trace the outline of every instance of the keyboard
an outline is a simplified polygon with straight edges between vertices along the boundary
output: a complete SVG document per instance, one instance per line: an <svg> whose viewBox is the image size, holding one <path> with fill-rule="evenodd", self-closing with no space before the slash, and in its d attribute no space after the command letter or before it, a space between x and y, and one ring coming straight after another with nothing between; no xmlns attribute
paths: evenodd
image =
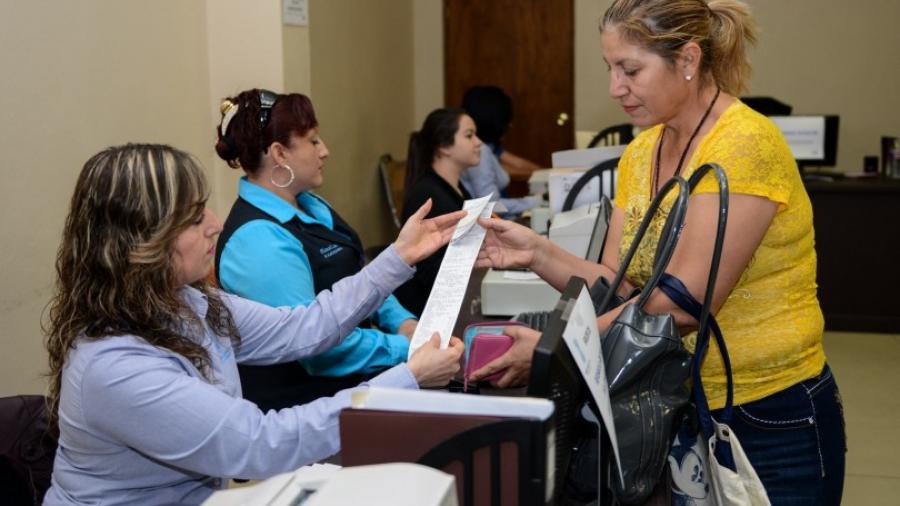
<svg viewBox="0 0 900 506"><path fill-rule="evenodd" d="M544 331L549 321L551 312L549 311L536 311L532 312L524 312L517 315L512 320L521 322L533 329L542 332Z"/></svg>

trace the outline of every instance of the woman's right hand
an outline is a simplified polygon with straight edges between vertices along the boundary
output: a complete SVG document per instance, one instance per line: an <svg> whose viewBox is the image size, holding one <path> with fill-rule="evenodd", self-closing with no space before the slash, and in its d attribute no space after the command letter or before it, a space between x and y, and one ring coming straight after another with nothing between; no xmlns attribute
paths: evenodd
<svg viewBox="0 0 900 506"><path fill-rule="evenodd" d="M511 221L492 218L488 219L480 218L479 223L487 230L483 245L476 261L475 267L491 267L496 269L517 268L532 268L541 252L542 238L531 229Z"/></svg>
<svg viewBox="0 0 900 506"><path fill-rule="evenodd" d="M468 214L462 210L438 216L430 219L426 218L432 207L432 199L429 198L405 223L394 243L394 247L402 259L409 265L413 265L426 258L448 243L454 233L457 223Z"/></svg>
<svg viewBox="0 0 900 506"><path fill-rule="evenodd" d="M463 341L452 336L446 349L440 349L440 337L438 333L434 333L429 341L416 350L410 358L407 365L420 387L443 387L453 378L460 369L460 362L464 349Z"/></svg>

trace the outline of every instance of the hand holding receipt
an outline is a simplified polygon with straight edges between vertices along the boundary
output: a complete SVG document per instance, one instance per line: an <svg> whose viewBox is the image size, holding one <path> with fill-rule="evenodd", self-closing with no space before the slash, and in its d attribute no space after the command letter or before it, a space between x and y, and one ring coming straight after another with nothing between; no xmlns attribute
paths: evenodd
<svg viewBox="0 0 900 506"><path fill-rule="evenodd" d="M458 315L473 266L485 235L485 231L477 221L479 217L490 218L494 203L490 202L489 196L465 201L463 209L467 214L457 225L440 267L430 295L410 344L409 357L436 332L441 335L441 348L446 348Z"/></svg>

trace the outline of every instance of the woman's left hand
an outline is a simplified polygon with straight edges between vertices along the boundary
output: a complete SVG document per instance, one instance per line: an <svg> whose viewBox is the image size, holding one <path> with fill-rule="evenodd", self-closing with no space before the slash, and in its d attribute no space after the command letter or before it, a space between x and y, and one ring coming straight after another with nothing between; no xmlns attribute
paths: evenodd
<svg viewBox="0 0 900 506"><path fill-rule="evenodd" d="M462 210L446 214L429 219L425 218L431 209L433 200L429 199L406 221L394 244L395 249L402 259L409 265L413 265L428 257L449 242L457 224L467 213Z"/></svg>

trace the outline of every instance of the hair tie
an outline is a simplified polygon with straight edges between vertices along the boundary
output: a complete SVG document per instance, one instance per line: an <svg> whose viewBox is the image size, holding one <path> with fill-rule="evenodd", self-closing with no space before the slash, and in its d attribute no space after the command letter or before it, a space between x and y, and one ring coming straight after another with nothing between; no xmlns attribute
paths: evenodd
<svg viewBox="0 0 900 506"><path fill-rule="evenodd" d="M220 133L223 138L225 138L228 127L231 121L238 111L239 107L238 105L226 99L220 106L220 111L223 115L223 117L220 128Z"/></svg>

